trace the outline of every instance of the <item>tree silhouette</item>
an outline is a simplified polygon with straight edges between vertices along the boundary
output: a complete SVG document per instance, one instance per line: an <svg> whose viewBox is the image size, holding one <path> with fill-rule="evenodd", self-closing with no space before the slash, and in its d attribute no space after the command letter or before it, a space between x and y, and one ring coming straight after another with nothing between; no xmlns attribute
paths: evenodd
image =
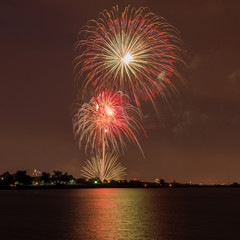
<svg viewBox="0 0 240 240"><path fill-rule="evenodd" d="M51 178L52 181L56 184L60 184L61 182L62 176L62 172L60 171L54 171L56 170L53 171L54 173Z"/></svg>
<svg viewBox="0 0 240 240"><path fill-rule="evenodd" d="M32 180L31 176L27 175L26 172L27 171L17 171L14 175L14 180L18 182L19 182L20 185L31 185L32 181Z"/></svg>
<svg viewBox="0 0 240 240"><path fill-rule="evenodd" d="M7 185L14 184L14 180L13 175L11 175L8 171L6 172L1 175L0 176L0 185Z"/></svg>
<svg viewBox="0 0 240 240"><path fill-rule="evenodd" d="M40 178L41 182L42 180L45 186L46 183L50 183L51 178L50 177L50 173L44 172L42 172L42 176Z"/></svg>

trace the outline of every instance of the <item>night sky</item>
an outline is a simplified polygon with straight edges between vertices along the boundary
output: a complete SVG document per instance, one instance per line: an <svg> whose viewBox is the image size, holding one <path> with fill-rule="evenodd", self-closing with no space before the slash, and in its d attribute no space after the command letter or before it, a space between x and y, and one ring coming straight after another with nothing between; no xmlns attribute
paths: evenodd
<svg viewBox="0 0 240 240"><path fill-rule="evenodd" d="M0 23L1 27L0 52L1 101L0 128L0 173L7 171L26 170L30 173L35 169L51 172L55 170L67 171L76 177L80 177L80 170L86 158L84 151L79 150L72 131L72 107L76 94L73 84L73 61L76 56L74 48L79 30L90 19L97 18L99 12L105 9L110 10L112 6L118 4L121 11L129 4L136 7L147 6L155 13L164 17L179 30L189 55L189 67L183 73L185 85L174 80L180 95L169 98L169 105L159 98L159 119L149 105L144 107L144 124L148 138L141 137L140 141L146 157L144 159L136 145L129 144L121 161L127 167L128 179L133 177L145 180L160 178L170 181L174 180L182 182L203 183L223 183L228 181L228 175L230 182L240 182L240 58L240 4L239 0L213 1L178 1L156 1L134 1L50 0L32 1L4 0L0 4Z"/></svg>

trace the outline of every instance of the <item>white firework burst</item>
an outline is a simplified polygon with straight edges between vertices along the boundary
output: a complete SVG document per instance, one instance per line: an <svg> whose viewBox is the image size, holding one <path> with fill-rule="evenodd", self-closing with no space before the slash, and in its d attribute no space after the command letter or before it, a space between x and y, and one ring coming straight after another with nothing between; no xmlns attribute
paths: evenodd
<svg viewBox="0 0 240 240"><path fill-rule="evenodd" d="M126 174L125 169L126 171L126 168L122 166L120 162L117 161L118 157L118 155L113 153L106 153L105 157L105 161L104 165L102 165L102 157L101 159L100 155L96 155L96 157L92 157L91 160L87 160L85 164L85 165L81 171L81 175L86 178L89 179L97 178L101 180L101 182L113 180L121 180ZM105 168L102 171L102 166ZM104 174L101 173L103 172Z"/></svg>

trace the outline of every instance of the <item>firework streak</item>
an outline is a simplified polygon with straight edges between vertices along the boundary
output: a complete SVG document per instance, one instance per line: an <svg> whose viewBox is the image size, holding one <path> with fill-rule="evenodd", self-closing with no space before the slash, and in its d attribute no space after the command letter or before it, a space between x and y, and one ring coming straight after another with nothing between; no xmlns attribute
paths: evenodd
<svg viewBox="0 0 240 240"><path fill-rule="evenodd" d="M176 91L171 81L172 75L181 79L181 75L177 70L176 65L185 64L181 57L183 52L182 43L175 28L167 23L165 19L152 13L148 8L142 8L136 9L128 6L122 14L119 14L118 7L114 7L109 13L106 9L100 13L98 20L91 20L88 25L84 27L80 34L80 39L75 46L79 50L79 54L75 61L76 80L82 84L85 92L89 86L94 88L95 92L100 93L106 89L112 89L126 93L132 98L135 103L139 106L141 100L152 102L155 106L154 99L156 95L160 95L165 98L169 89Z"/></svg>
<svg viewBox="0 0 240 240"><path fill-rule="evenodd" d="M84 103L73 118L73 124L75 135L79 141L79 146L84 140L85 144L85 149L86 151L89 147L93 153L94 151L96 156L98 155L102 156L101 167L102 171L101 178L104 176L105 162L105 150L119 152L125 145L125 139L135 143L138 145L143 154L142 150L135 134L141 131L145 132L142 126L134 116L135 115L139 118L141 118L141 114L137 108L130 104L128 96L120 92L104 91L96 97L92 97L89 103Z"/></svg>
<svg viewBox="0 0 240 240"><path fill-rule="evenodd" d="M106 148L114 149L116 153L121 149L122 151L125 144L124 141L126 139L135 143L140 147L139 143L135 134L136 133L144 132L143 128L139 122L133 115L137 116L139 118L143 117L142 116L138 109L129 103L129 99L127 95L120 92L105 91L100 94L96 97L92 97L89 103L84 103L75 115L73 119L73 124L75 135L79 139L79 145L84 141L86 145L85 149L97 150L97 153L100 153L104 143Z"/></svg>
<svg viewBox="0 0 240 240"><path fill-rule="evenodd" d="M126 168L122 166L120 162L117 162L118 157L119 156L113 153L107 153L105 157L104 171L102 171L102 164L101 166L102 160L99 154L95 157L92 157L91 160L87 160L84 167L83 166L82 175L88 179L93 179L97 178L101 180L103 182L104 180L109 181L114 179L115 180L121 180L126 174L125 169L126 171ZM102 172L104 172L103 174L102 176Z"/></svg>

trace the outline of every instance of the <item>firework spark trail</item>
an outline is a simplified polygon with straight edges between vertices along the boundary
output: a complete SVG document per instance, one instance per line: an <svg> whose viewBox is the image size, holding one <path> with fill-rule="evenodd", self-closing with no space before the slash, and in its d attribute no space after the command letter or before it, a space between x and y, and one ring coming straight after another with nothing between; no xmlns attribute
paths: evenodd
<svg viewBox="0 0 240 240"><path fill-rule="evenodd" d="M92 97L89 103L84 103L73 117L73 126L76 138L78 138L80 147L83 141L85 142L85 150L89 149L97 155L102 156L101 169L104 171L105 152L109 151L109 150L117 152L123 151L125 144L125 139L138 145L144 157L144 155L136 136L135 133L140 134L140 132L145 132L141 125L133 115L134 114L141 118L142 116L139 110L130 104L128 96L120 92L104 91L96 97ZM102 171L102 178L104 174Z"/></svg>
<svg viewBox="0 0 240 240"><path fill-rule="evenodd" d="M121 147L122 150L125 144L124 139L126 139L135 143L140 147L139 143L135 134L136 133L140 134L141 131L145 132L143 128L137 119L132 115L134 114L141 118L142 116L139 110L129 103L129 99L127 95L120 92L105 91L100 94L96 97L92 97L89 103L85 103L80 107L76 113L73 118L73 126L75 135L79 140L80 145L84 140L86 145L85 149L89 149L101 151L103 140L108 148L114 149L117 153Z"/></svg>
<svg viewBox="0 0 240 240"><path fill-rule="evenodd" d="M155 107L154 99L156 95L161 95L164 99L168 89L176 91L171 81L171 76L176 76L181 79L181 75L176 68L176 64L185 64L181 57L183 53L182 42L175 28L167 23L165 19L154 14L147 8L142 8L136 9L128 6L122 14L119 14L118 7L115 7L109 12L105 10L101 13L97 21L91 20L85 28L80 34L84 33L83 40L77 41L76 48L80 51L78 56L75 60L76 79L81 81L85 90L90 86L94 88L97 93L101 93L104 89L112 89L126 93L131 97L138 106L140 106L140 100L151 101Z"/></svg>
<svg viewBox="0 0 240 240"><path fill-rule="evenodd" d="M83 169L81 172L83 177L90 179L98 178L102 181L101 182L113 180L121 180L126 174L125 169L126 171L126 168L122 166L120 162L117 162L118 156L117 154L111 153L107 153L105 157L105 162L103 171L102 169L102 159L99 154L95 157L92 157L91 160L87 160ZM104 172L104 174L101 173Z"/></svg>

